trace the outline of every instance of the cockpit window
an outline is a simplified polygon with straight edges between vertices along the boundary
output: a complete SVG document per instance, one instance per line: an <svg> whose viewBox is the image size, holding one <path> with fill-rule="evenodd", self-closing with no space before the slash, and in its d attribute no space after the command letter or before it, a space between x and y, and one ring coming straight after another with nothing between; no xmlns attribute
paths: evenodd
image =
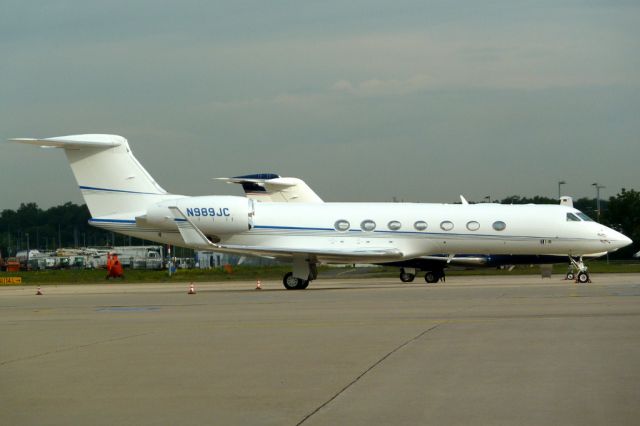
<svg viewBox="0 0 640 426"><path fill-rule="evenodd" d="M580 220L577 216L572 213L567 213L566 216L566 220L569 221L580 221Z"/></svg>
<svg viewBox="0 0 640 426"><path fill-rule="evenodd" d="M590 217L585 214L581 212L576 212L576 213L579 217L585 221L593 222L594 220L590 218Z"/></svg>

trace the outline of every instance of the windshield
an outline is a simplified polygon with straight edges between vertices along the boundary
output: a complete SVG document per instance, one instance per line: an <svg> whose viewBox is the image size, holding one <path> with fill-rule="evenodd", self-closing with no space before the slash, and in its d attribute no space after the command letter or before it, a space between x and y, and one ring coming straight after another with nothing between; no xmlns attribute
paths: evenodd
<svg viewBox="0 0 640 426"><path fill-rule="evenodd" d="M567 221L580 221L580 220L577 216L572 213L567 213L566 218Z"/></svg>
<svg viewBox="0 0 640 426"><path fill-rule="evenodd" d="M585 221L588 221L593 222L594 220L590 218L590 217L583 213L578 211L576 214Z"/></svg>

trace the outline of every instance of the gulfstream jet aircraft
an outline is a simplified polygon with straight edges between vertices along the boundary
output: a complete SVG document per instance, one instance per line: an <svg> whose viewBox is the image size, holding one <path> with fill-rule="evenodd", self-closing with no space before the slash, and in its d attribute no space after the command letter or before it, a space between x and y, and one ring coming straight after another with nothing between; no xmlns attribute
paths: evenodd
<svg viewBox="0 0 640 426"><path fill-rule="evenodd" d="M519 265L566 263L567 255L505 255L469 254L456 253L452 254L426 255L407 260L383 263L384 265L400 267L399 277L402 282L412 282L415 278L418 271L425 271L424 278L427 283L434 283L445 278L445 269L451 266L479 268L484 267L499 267ZM324 202L303 180L291 177L284 177L271 173L262 173L226 178L215 178L228 183L241 184L246 196L260 202L311 202L320 203ZM576 279L589 280L588 274L576 276L573 263L564 279L572 280ZM564 196L559 200L561 204L573 208L572 197ZM595 258L603 256L608 252L585 254L584 257ZM468 204L467 200L461 195L462 204ZM582 214L577 210L575 214ZM585 221L589 219L583 215Z"/></svg>
<svg viewBox="0 0 640 426"><path fill-rule="evenodd" d="M283 276L283 284L288 289L305 289L317 276L317 263L379 263L394 262L443 253L525 254L532 255L561 254L576 256L596 252L611 251L631 243L630 239L614 230L589 220L573 208L559 205L438 204L392 203L261 203L240 196L204 196L192 197L167 193L147 172L134 157L125 138L114 135L75 135L43 139L12 139L16 142L63 149L92 216L91 225L134 237L192 248L271 257L292 261L292 271ZM580 273L589 279L584 265L579 261Z"/></svg>

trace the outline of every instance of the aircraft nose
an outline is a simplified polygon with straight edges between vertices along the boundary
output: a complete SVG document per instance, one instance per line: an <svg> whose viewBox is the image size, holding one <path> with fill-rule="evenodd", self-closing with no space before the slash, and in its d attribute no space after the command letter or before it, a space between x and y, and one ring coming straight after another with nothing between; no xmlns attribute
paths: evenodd
<svg viewBox="0 0 640 426"><path fill-rule="evenodd" d="M633 243L633 241L622 233L612 230L610 230L611 239L612 245L614 245L617 249L625 247Z"/></svg>
<svg viewBox="0 0 640 426"><path fill-rule="evenodd" d="M624 235L621 234L622 238L623 247L625 247L632 244L633 242L632 240Z"/></svg>

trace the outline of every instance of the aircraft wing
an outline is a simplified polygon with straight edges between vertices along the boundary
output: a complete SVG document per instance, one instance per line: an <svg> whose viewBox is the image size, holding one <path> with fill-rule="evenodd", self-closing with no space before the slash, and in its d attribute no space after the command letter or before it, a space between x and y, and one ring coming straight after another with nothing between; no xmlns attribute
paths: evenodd
<svg viewBox="0 0 640 426"><path fill-rule="evenodd" d="M181 235L186 245L206 250L239 254L250 254L281 259L290 259L295 255L305 254L319 260L329 262L333 261L346 262L381 262L397 260L402 258L402 251L395 249L385 248L349 249L328 249L313 247L292 247L258 246L214 243L196 227L182 211L176 206L168 207L173 215Z"/></svg>
<svg viewBox="0 0 640 426"><path fill-rule="evenodd" d="M215 248L208 249L232 253L243 254L250 254L275 258L280 259L290 259L295 255L308 255L316 259L327 262L335 261L340 262L368 263L383 262L397 260L402 258L402 252L396 249L374 248L351 250L344 249L340 250L321 249L308 247L301 247L289 248L285 247L251 246L220 244Z"/></svg>

